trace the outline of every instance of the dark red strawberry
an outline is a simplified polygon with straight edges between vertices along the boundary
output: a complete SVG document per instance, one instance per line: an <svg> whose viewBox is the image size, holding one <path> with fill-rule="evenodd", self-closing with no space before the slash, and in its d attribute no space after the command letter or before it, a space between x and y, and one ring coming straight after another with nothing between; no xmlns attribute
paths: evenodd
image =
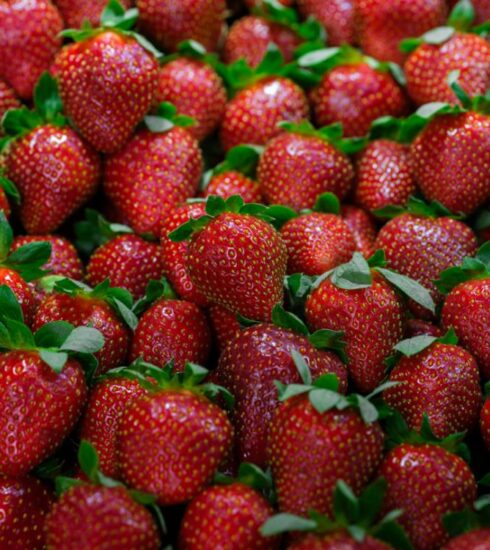
<svg viewBox="0 0 490 550"><path fill-rule="evenodd" d="M420 319L413 318L407 320L406 325L406 329L405 336L408 338L412 338L417 336L426 335L437 337L443 336L443 332L440 327L428 321Z"/></svg>
<svg viewBox="0 0 490 550"><path fill-rule="evenodd" d="M18 479L3 477L0 481L0 511L2 519L0 530L0 547L8 548L14 550L41 550L45 549L44 530L44 521L54 499L50 490L35 477L26 477Z"/></svg>
<svg viewBox="0 0 490 550"><path fill-rule="evenodd" d="M212 303L208 310L208 315L212 331L215 338L219 354L224 350L228 343L238 335L241 329L240 324L235 314L223 307Z"/></svg>
<svg viewBox="0 0 490 550"><path fill-rule="evenodd" d="M0 60L0 77L8 83L22 99L28 100L32 98L34 87L41 74L49 68L55 53L61 45L59 34L63 29L63 23L57 8L48 0L31 0L27 3L23 0L6 0L0 4L0 49L2 53Z"/></svg>
<svg viewBox="0 0 490 550"><path fill-rule="evenodd" d="M54 0L54 2L60 11L65 23L68 28L80 28L85 21L89 21L92 26L99 26L101 15L107 4L107 0ZM133 3L132 0L118 0L120 4L127 9Z"/></svg>
<svg viewBox="0 0 490 550"><path fill-rule="evenodd" d="M328 44L334 46L339 46L344 43L352 44L355 40L355 2L351 0L298 0L298 6L301 13L305 18L312 16L316 18L324 27L327 33L328 40Z"/></svg>
<svg viewBox="0 0 490 550"><path fill-rule="evenodd" d="M260 186L257 182L236 171L228 171L216 175L211 178L203 193L204 198L212 195L216 195L226 199L234 195L240 195L245 203L262 203L263 199Z"/></svg>
<svg viewBox="0 0 490 550"><path fill-rule="evenodd" d="M443 550L477 550L481 547L483 549L490 544L490 527L475 529L450 540L443 548Z"/></svg>
<svg viewBox="0 0 490 550"><path fill-rule="evenodd" d="M362 543L354 539L347 531L319 536L310 534L304 537L288 546L288 550L338 550L340 547L343 550L387 550L392 547L380 541L375 539L368 535L363 538Z"/></svg>
<svg viewBox="0 0 490 550"><path fill-rule="evenodd" d="M225 459L232 445L233 429L224 411L210 401L205 395L209 390L216 394L216 386L197 386L207 374L207 370L188 363L183 375L171 378L169 367L153 375L158 384L150 394L131 401L125 409L121 419L118 442L120 466L123 478L131 487L154 494L161 505L183 503L195 497L211 480L221 462Z"/></svg>
<svg viewBox="0 0 490 550"><path fill-rule="evenodd" d="M341 215L355 239L357 250L366 258L371 257L375 250L374 245L377 233L377 229L373 219L367 212L360 208L349 205L343 205L341 208Z"/></svg>
<svg viewBox="0 0 490 550"><path fill-rule="evenodd" d="M480 429L481 435L486 447L490 450L490 399L487 397L481 410L480 415Z"/></svg>
<svg viewBox="0 0 490 550"><path fill-rule="evenodd" d="M203 45L208 50L216 50L221 34L222 25L225 17L226 4L224 0L180 0L177 4L172 0L137 0L136 5L140 13L139 21L142 32L167 51L175 51L180 42L190 39L195 40Z"/></svg>
<svg viewBox="0 0 490 550"><path fill-rule="evenodd" d="M14 91L7 83L0 79L0 121L9 109L15 109L20 107L21 105ZM0 135L4 132L0 127Z"/></svg>

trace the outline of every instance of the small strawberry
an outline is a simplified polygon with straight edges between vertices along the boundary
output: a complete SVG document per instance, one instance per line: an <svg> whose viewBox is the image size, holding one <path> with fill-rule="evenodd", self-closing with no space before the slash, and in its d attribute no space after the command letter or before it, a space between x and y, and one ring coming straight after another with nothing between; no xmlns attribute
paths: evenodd
<svg viewBox="0 0 490 550"><path fill-rule="evenodd" d="M63 23L59 12L50 0L31 0L27 3L23 0L6 0L0 4L0 49L2 53L0 61L0 77L8 83L22 99L28 100L32 98L35 85L43 71L47 70L61 44L59 34L63 29Z"/></svg>
<svg viewBox="0 0 490 550"><path fill-rule="evenodd" d="M235 314L223 307L213 303L208 310L208 315L212 331L220 354L225 348L241 331L241 326Z"/></svg>
<svg viewBox="0 0 490 550"><path fill-rule="evenodd" d="M139 13L139 24L143 33L167 51L175 51L182 41L192 39L202 44L208 51L216 50L220 37L225 16L226 5L225 0L180 0L177 4L172 0L135 0Z"/></svg>
<svg viewBox="0 0 490 550"><path fill-rule="evenodd" d="M0 79L0 121L9 109L18 109L21 105L14 91L7 83ZM3 131L0 127L0 134L1 136Z"/></svg>
<svg viewBox="0 0 490 550"><path fill-rule="evenodd" d="M402 40L413 36L419 36L425 32L444 23L447 9L444 0L392 0L389 4L382 0L356 0L356 9L357 31L360 45L366 54L381 60L402 63L405 57L399 49L399 45Z"/></svg>
<svg viewBox="0 0 490 550"><path fill-rule="evenodd" d="M98 26L103 11L107 4L107 0L53 0L58 8L68 28L80 28L85 21L89 21L92 26ZM133 2L130 0L119 0L121 5L128 9Z"/></svg>
<svg viewBox="0 0 490 550"><path fill-rule="evenodd" d="M216 393L217 385L198 385L207 374L207 369L188 363L183 373L172 376L170 365L152 376L157 382L154 387L148 386L149 394L131 401L123 412L119 429L118 446L121 471L124 480L133 487L156 495L159 504L164 505L183 503L195 497L211 480L221 462L225 459L232 445L233 430L225 412L207 398L206 393Z"/></svg>
<svg viewBox="0 0 490 550"><path fill-rule="evenodd" d="M65 30L62 35L74 40L76 44L64 49L56 61L56 75L59 81L60 92L67 115L71 118L87 141L99 152L112 153L118 150L127 142L135 127L147 112L153 101L157 83L158 65L155 57L158 53L148 41L144 41L144 46L140 45L141 40L128 30L135 19L133 11L124 12L124 8L116 0L112 0L101 16L101 29Z"/></svg>
<svg viewBox="0 0 490 550"><path fill-rule="evenodd" d="M202 156L197 142L188 131L177 125L189 122L187 117L177 116L175 107L167 103L162 103L156 116L146 116L147 130L141 130L118 152L106 159L104 189L109 198L128 220L131 227L138 233L150 233L155 236L159 235L164 220L175 206L196 193L202 170Z"/></svg>
<svg viewBox="0 0 490 550"><path fill-rule="evenodd" d="M43 527L46 515L50 509L53 499L51 492L44 484L34 477L26 477L18 479L3 477L0 481L0 510L2 521L0 528L0 547L8 548L12 550L43 550L45 546Z"/></svg>
<svg viewBox="0 0 490 550"><path fill-rule="evenodd" d="M377 233L377 229L373 219L367 212L360 208L349 205L342 205L341 210L341 215L352 234L356 243L357 250L366 258L371 257L375 250L374 245Z"/></svg>
<svg viewBox="0 0 490 550"><path fill-rule="evenodd" d="M208 198L206 206L206 215L196 220L192 219L169 235L170 239L178 242L190 238L187 263L191 279L207 299L245 317L262 321L270 320L273 306L283 300L283 278L286 272L287 250L282 238L272 225L261 219L260 214L270 221L275 218L270 215L273 211L261 205L245 205L239 196L233 196L225 201L220 197L213 196ZM279 207L280 214L285 210Z"/></svg>
<svg viewBox="0 0 490 550"><path fill-rule="evenodd" d="M352 0L298 0L298 8L301 14L306 18L313 16L323 25L327 33L328 39L328 44L332 46L339 46L344 43L351 44L355 42L355 2Z"/></svg>

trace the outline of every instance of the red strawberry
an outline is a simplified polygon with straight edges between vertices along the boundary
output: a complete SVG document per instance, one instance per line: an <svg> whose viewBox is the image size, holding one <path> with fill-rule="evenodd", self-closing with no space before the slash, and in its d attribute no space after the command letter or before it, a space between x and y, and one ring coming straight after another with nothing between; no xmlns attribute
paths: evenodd
<svg viewBox="0 0 490 550"><path fill-rule="evenodd" d="M490 399L487 397L481 410L480 415L480 429L481 435L486 447L490 450Z"/></svg>
<svg viewBox="0 0 490 550"><path fill-rule="evenodd" d="M412 318L414 319L408 319L406 323L406 330L405 335L408 339L416 336L427 335L437 337L443 336L442 330L436 325L428 321L420 319Z"/></svg>
<svg viewBox="0 0 490 550"><path fill-rule="evenodd" d="M341 215L355 239L357 249L365 258L369 258L373 254L375 249L374 247L377 231L376 226L371 216L363 210L354 206L348 205L343 205L341 208Z"/></svg>
<svg viewBox="0 0 490 550"><path fill-rule="evenodd" d="M304 17L314 16L325 28L328 38L329 45L335 46L339 46L344 43L352 44L355 40L355 2L351 0L298 0L298 6L300 11Z"/></svg>
<svg viewBox="0 0 490 550"><path fill-rule="evenodd" d="M162 102L169 102L174 104L180 114L186 115L195 119L196 125L189 128L189 132L198 140L203 139L212 133L221 122L227 101L227 97L222 81L213 68L203 60L188 58L179 58L164 64L159 70L158 83L154 101L157 105Z"/></svg>
<svg viewBox="0 0 490 550"><path fill-rule="evenodd" d="M230 341L234 339L239 333L241 329L240 325L235 314L223 307L212 303L208 310L208 314L211 326L217 345L219 353L223 351Z"/></svg>
<svg viewBox="0 0 490 550"><path fill-rule="evenodd" d="M10 217L11 213L11 209L7 195L7 194L4 189L0 185L0 211L2 211L5 215L7 219Z"/></svg>
<svg viewBox="0 0 490 550"><path fill-rule="evenodd" d="M476 112L466 112L459 114L438 116L429 122L411 145L411 155L415 177L422 192L428 200L437 200L453 212L471 213L485 202L490 194L490 117Z"/></svg>
<svg viewBox="0 0 490 550"><path fill-rule="evenodd" d="M490 5L488 4L488 0L473 0L473 6L475 10L475 23L481 24L490 19Z"/></svg>
<svg viewBox="0 0 490 550"><path fill-rule="evenodd" d="M327 373L334 373L339 379L341 392L347 391L347 372L345 366L333 352L316 349L306 336L289 329L267 324L260 324L242 331L227 345L220 357L217 369L213 372L215 380L229 390L234 395L236 402L230 415L236 431L236 448L239 461L248 461L263 467L267 464L266 447L268 428L278 404L275 380L285 384L301 383L301 378L297 368L293 350L302 355L307 363L312 377L316 378Z"/></svg>
<svg viewBox="0 0 490 550"><path fill-rule="evenodd" d="M53 59L55 53L62 43L59 34L63 28L63 22L58 11L49 0L31 0L27 3L23 0L6 0L0 4L0 49L2 53L0 60L0 77L8 83L22 99L28 100L32 98L34 87L42 72L47 70Z"/></svg>
<svg viewBox="0 0 490 550"><path fill-rule="evenodd" d="M14 90L6 83L2 80L0 80L0 121L9 109L15 109L20 107L21 105L15 94ZM2 130L0 127L0 135L2 134Z"/></svg>
<svg viewBox="0 0 490 550"><path fill-rule="evenodd" d="M443 548L443 550L474 550L483 549L490 544L490 528L486 527L482 527L463 534L450 540Z"/></svg>
<svg viewBox="0 0 490 550"><path fill-rule="evenodd" d="M203 193L204 198L214 194L226 199L234 195L240 195L245 203L262 203L263 199L259 184L255 181L236 171L226 171L213 176L210 180Z"/></svg>
<svg viewBox="0 0 490 550"><path fill-rule="evenodd" d="M120 465L123 479L134 488L152 493L157 496L159 504L168 505L186 502L194 497L210 482L218 467L231 449L233 431L225 412L203 395L207 390L206 386L192 386L202 380L208 371L188 363L181 381L177 378L170 378L169 368L163 370L159 379L154 374L159 386L150 394L131 401L125 409L121 419L118 444Z"/></svg>
<svg viewBox="0 0 490 550"><path fill-rule="evenodd" d="M357 184L355 198L356 203L370 212L390 205L405 206L410 196L415 193L416 189L415 181L411 167L408 149L405 145L386 139L382 139L371 142L359 156L356 163L357 175Z"/></svg>
<svg viewBox="0 0 490 550"><path fill-rule="evenodd" d="M400 42L405 38L421 35L425 32L444 23L446 12L446 6L444 0L392 0L389 4L382 0L356 0L356 10L358 38L361 46L365 53L378 59L402 63L405 57L399 49Z"/></svg>
<svg viewBox="0 0 490 550"><path fill-rule="evenodd" d="M45 547L44 534L43 530L45 517L51 506L53 499L51 492L47 487L34 477L26 477L19 479L4 478L0 479L0 512L2 519L0 530L0 547L16 550L41 550Z"/></svg>
<svg viewBox="0 0 490 550"><path fill-rule="evenodd" d="M225 0L180 0L177 4L172 0L137 0L136 4L140 15L139 21L142 32L167 51L175 51L179 43L185 40L192 39L202 44L208 50L215 50L219 41L226 8Z"/></svg>
<svg viewBox="0 0 490 550"><path fill-rule="evenodd" d="M106 0L54 0L54 2L60 11L65 23L68 28L80 28L84 21L89 21L92 26L98 26L100 22L100 17L107 4ZM121 5L125 8L129 8L132 3L132 0L118 0Z"/></svg>
<svg viewBox="0 0 490 550"><path fill-rule="evenodd" d="M387 550L392 547L368 535L360 542L353 538L349 533L340 531L332 534L324 535L320 537L312 534L306 536L288 546L288 550L338 550L342 547L342 550Z"/></svg>

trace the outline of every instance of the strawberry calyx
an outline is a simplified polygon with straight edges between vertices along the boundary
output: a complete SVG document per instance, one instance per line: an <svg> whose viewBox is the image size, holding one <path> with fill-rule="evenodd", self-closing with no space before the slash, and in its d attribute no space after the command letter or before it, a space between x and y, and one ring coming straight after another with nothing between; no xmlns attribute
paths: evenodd
<svg viewBox="0 0 490 550"><path fill-rule="evenodd" d="M64 38L69 38L77 42L81 42L108 31L116 32L124 36L135 40L147 51L159 59L164 56L149 40L142 35L132 30L137 22L139 13L137 8L131 8L127 10L122 6L118 0L109 0L101 15L100 21L101 25L95 28L86 20L80 29L65 29L59 35Z"/></svg>
<svg viewBox="0 0 490 550"><path fill-rule="evenodd" d="M159 280L150 280L147 285L144 295L133 304L132 311L138 318L156 301L162 299L178 299L177 295L168 280L164 276Z"/></svg>
<svg viewBox="0 0 490 550"><path fill-rule="evenodd" d="M380 477L365 488L358 497L342 479L337 481L333 495L333 519L319 513L314 510L310 510L307 518L288 513L280 513L273 516L264 523L260 529L262 536L272 536L289 532L295 532L314 533L320 535L331 533L347 531L354 540L361 544L368 535L387 543L392 547L401 550L411 550L412 546L407 535L401 526L396 520L403 514L402 510L395 509L386 514L381 520L377 521L387 489L387 483L385 479Z"/></svg>
<svg viewBox="0 0 490 550"><path fill-rule="evenodd" d="M185 115L179 115L175 106L169 102L163 102L158 105L155 114L148 115L144 117L144 124L148 130L154 133L164 133L175 127L179 127L186 128L195 125L195 119Z"/></svg>
<svg viewBox="0 0 490 550"><path fill-rule="evenodd" d="M406 206L392 205L388 205L380 209L374 210L373 214L379 218L388 219L392 219L403 214L411 214L420 217L436 219L442 217L450 217L454 219L461 219L465 216L457 214L454 214L438 201L434 200L429 203L415 196L410 196L407 202Z"/></svg>
<svg viewBox="0 0 490 550"><path fill-rule="evenodd" d="M486 494L477 499L471 507L467 507L456 512L447 513L443 517L443 523L446 530L452 538L477 529L490 527L490 495ZM490 481L488 473L479 483L480 484L488 486Z"/></svg>
<svg viewBox="0 0 490 550"><path fill-rule="evenodd" d="M15 204L19 205L21 201L21 197L19 191L13 182L5 176L3 171L0 168L0 186L8 198L12 199ZM0 151L2 151L2 141L0 138Z"/></svg>
<svg viewBox="0 0 490 550"><path fill-rule="evenodd" d="M475 257L465 257L461 265L455 267L451 267L445 270L440 274L439 278L434 282L439 291L444 294L448 293L456 286L467 281L490 278L490 241L486 241L478 250Z"/></svg>
<svg viewBox="0 0 490 550"><path fill-rule="evenodd" d="M219 472L214 476L214 483L221 485L230 485L236 482L241 483L250 487L261 493L264 496L273 504L276 500L276 496L271 472L269 468L265 471L255 464L247 462L244 462L239 465L237 476L233 477Z"/></svg>

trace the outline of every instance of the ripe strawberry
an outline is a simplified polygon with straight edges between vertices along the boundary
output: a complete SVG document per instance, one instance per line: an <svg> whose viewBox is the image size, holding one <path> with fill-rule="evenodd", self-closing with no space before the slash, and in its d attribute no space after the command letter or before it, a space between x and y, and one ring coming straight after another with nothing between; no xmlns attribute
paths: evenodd
<svg viewBox="0 0 490 550"><path fill-rule="evenodd" d="M266 445L269 426L278 404L275 380L285 384L294 384L302 382L296 364L299 359L295 358L293 350L302 355L307 363L313 379L328 373L334 373L339 379L340 390L343 394L347 389L347 372L345 367L337 356L332 352L318 349L309 341L308 337L288 328L266 324L260 324L241 331L225 348L220 357L217 369L213 372L215 380L230 391L235 396L235 405L230 415L236 432L236 449L238 460L254 463L264 468L267 463ZM272 320L279 321L276 310Z"/></svg>
<svg viewBox="0 0 490 550"><path fill-rule="evenodd" d="M428 321L420 319L413 318L407 320L406 325L405 337L412 338L416 336L426 335L430 336L439 337L443 336L442 330L436 325Z"/></svg>
<svg viewBox="0 0 490 550"><path fill-rule="evenodd" d="M337 550L340 548L347 550L387 550L393 547L375 539L368 535L360 543L355 539L346 531L341 531L319 537L311 534L306 536L288 546L288 550Z"/></svg>
<svg viewBox="0 0 490 550"><path fill-rule="evenodd" d="M348 156L342 152L344 143L338 134L336 126L328 127L320 132L314 130L310 124L305 122L299 125L287 125L287 132L276 137L268 143L260 159L258 169L258 177L263 195L269 203L286 205L297 210L314 207L317 196L325 192L333 192L339 199L343 199L350 189L354 176L354 171Z"/></svg>
<svg viewBox="0 0 490 550"><path fill-rule="evenodd" d="M204 197L216 195L226 199L234 195L240 195L245 203L263 203L263 198L259 184L255 181L236 171L226 171L213 176L210 180L203 193Z"/></svg>
<svg viewBox="0 0 490 550"><path fill-rule="evenodd" d="M474 550L483 549L490 544L490 528L486 527L478 528L452 539L443 547L443 550Z"/></svg>
<svg viewBox="0 0 490 550"><path fill-rule="evenodd" d="M106 0L53 0L58 8L68 28L80 28L85 21L89 21L92 26L99 26L101 15L107 4ZM118 0L121 5L127 9L132 4L132 0Z"/></svg>
<svg viewBox="0 0 490 550"><path fill-rule="evenodd" d="M375 250L374 245L377 233L377 229L373 219L366 211L351 205L343 205L341 208L341 215L352 234L356 243L357 250L366 258L371 257Z"/></svg>
<svg viewBox="0 0 490 550"><path fill-rule="evenodd" d="M213 133L222 120L227 100L226 93L221 79L213 68L203 60L181 57L164 64L159 70L157 89L155 96L154 103L169 102L174 104L180 114L186 115L195 119L196 124L188 129L196 139L201 140Z"/></svg>
<svg viewBox="0 0 490 550"><path fill-rule="evenodd" d="M207 374L207 370L188 363L182 377L171 378L168 367L153 376L157 381L157 386L150 394L131 401L125 409L121 419L118 442L119 460L123 478L132 487L155 494L160 505L168 505L182 503L194 498L211 480L217 469L230 450L233 436L233 429L224 411L205 397L207 390L215 392L216 387L196 386Z"/></svg>
<svg viewBox="0 0 490 550"><path fill-rule="evenodd" d="M474 0L472 1L475 11L475 24L482 24L490 19L490 7L487 0Z"/></svg>
<svg viewBox="0 0 490 550"><path fill-rule="evenodd" d="M480 429L481 435L486 447L490 450L490 399L487 397L481 410L480 415Z"/></svg>
<svg viewBox="0 0 490 550"><path fill-rule="evenodd" d="M32 98L34 87L42 72L47 70L53 59L55 52L61 45L59 34L63 28L63 23L57 8L48 0L31 0L27 3L23 0L8 0L0 4L0 49L2 53L0 61L0 77L8 83L22 99L28 100Z"/></svg>
<svg viewBox="0 0 490 550"><path fill-rule="evenodd" d="M177 4L172 0L137 0L136 5L140 14L139 19L140 27L143 33L167 51L175 51L179 43L185 40L191 39L201 43L208 50L216 50L219 41L226 8L225 0L180 0Z"/></svg>
<svg viewBox="0 0 490 550"><path fill-rule="evenodd" d="M414 176L411 168L408 148L404 145L391 140L381 139L371 142L359 156L356 163L357 177L357 183L355 195L355 200L358 205L369 211L376 210L391 205L404 207L407 203L410 196L416 192L416 186Z"/></svg>
<svg viewBox="0 0 490 550"><path fill-rule="evenodd" d="M356 5L357 30L359 43L365 53L383 61L391 61L401 64L405 57L399 49L400 42L405 38L421 35L425 32L444 23L446 14L446 6L444 0L394 0L388 4L383 0L357 0Z"/></svg>
<svg viewBox="0 0 490 550"><path fill-rule="evenodd" d="M34 477L27 477L16 479L4 477L0 481L0 511L2 518L2 523L0 527L0 546L14 550L42 550L45 546L43 529L45 517L51 506L53 499L51 492L44 484Z"/></svg>
<svg viewBox="0 0 490 550"><path fill-rule="evenodd" d="M233 196L225 201L219 197L209 197L206 206L206 215L195 221L191 220L169 235L172 240L181 241L191 237L188 250L188 268L192 280L207 299L245 317L265 322L271 318L272 307L283 300L283 279L286 271L287 255L286 247L281 237L273 226L259 218L260 212L267 213L267 208L253 205L252 214L247 214L247 207L239 197Z"/></svg>
<svg viewBox="0 0 490 550"><path fill-rule="evenodd" d="M327 33L328 39L328 44L334 46L339 46L344 43L351 44L355 42L355 3L351 0L298 0L298 7L301 13L305 18L313 16L323 25Z"/></svg>
<svg viewBox="0 0 490 550"><path fill-rule="evenodd" d="M21 105L14 91L7 83L0 79L0 121L9 109L15 109L20 107ZM2 135L3 131L0 127L0 135Z"/></svg>
<svg viewBox="0 0 490 550"><path fill-rule="evenodd" d="M225 348L231 340L232 340L239 334L241 329L240 324L235 314L223 307L212 303L208 310L208 315L212 331L215 338L218 350L220 354Z"/></svg>

